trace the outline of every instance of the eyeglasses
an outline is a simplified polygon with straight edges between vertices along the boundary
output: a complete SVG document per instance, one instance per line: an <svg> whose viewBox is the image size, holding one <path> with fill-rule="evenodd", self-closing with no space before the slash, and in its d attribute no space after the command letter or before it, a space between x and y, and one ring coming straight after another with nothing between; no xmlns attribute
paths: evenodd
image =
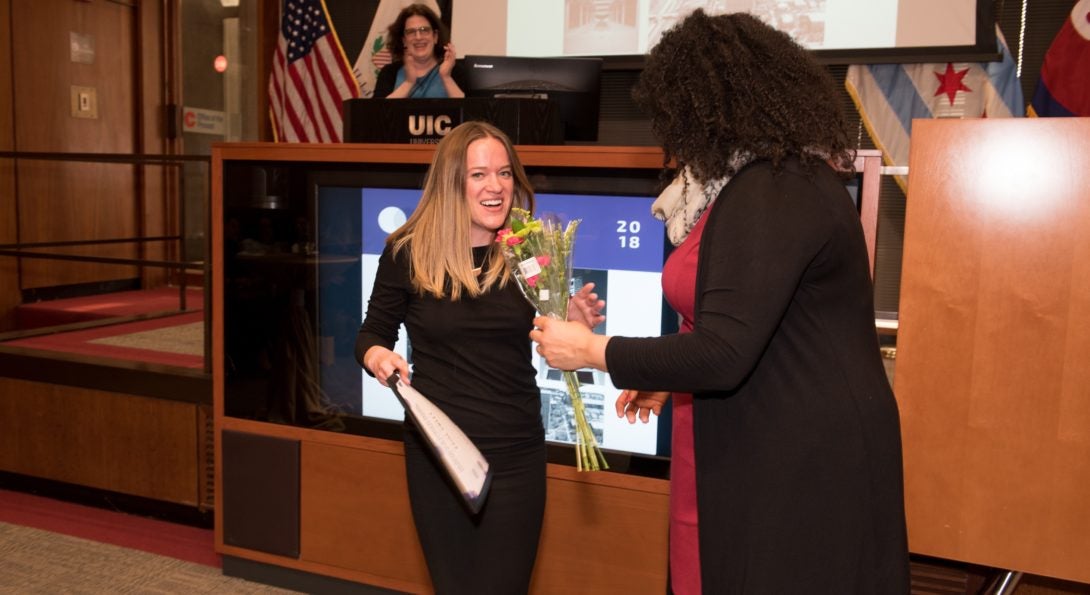
<svg viewBox="0 0 1090 595"><path fill-rule="evenodd" d="M415 28L405 28L404 36L407 38L413 37L414 35L427 37L431 35L433 31L433 28L429 26L423 26Z"/></svg>

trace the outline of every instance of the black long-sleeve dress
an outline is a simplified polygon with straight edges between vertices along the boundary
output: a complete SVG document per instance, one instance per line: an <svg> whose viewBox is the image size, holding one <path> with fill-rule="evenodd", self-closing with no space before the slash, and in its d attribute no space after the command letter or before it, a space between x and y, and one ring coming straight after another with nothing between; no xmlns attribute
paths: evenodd
<svg viewBox="0 0 1090 595"><path fill-rule="evenodd" d="M857 212L835 172L821 164L808 171L797 160L787 160L777 173L768 162L754 162L736 175L721 192L709 213L699 251L694 332L658 338L612 338L605 355L614 384L623 388L694 392L693 413L702 586L706 593L763 593L896 594L909 592L907 541L903 508L902 465L898 410L881 362L873 320L873 299L867 254Z"/></svg>
<svg viewBox="0 0 1090 595"><path fill-rule="evenodd" d="M436 593L527 593L544 515L546 454L539 392L531 359L530 333L534 311L513 281L478 298L463 298L457 301L417 295L410 282L408 250L394 258L388 246L381 256L366 316L357 337L356 358L362 364L363 354L374 345L393 349L401 323L405 323L410 344L413 387L432 400L465 432L488 459L494 476L483 509L471 516L458 493L413 428L406 424L405 440L406 468L413 517ZM482 262L488 247L474 248L475 261Z"/></svg>

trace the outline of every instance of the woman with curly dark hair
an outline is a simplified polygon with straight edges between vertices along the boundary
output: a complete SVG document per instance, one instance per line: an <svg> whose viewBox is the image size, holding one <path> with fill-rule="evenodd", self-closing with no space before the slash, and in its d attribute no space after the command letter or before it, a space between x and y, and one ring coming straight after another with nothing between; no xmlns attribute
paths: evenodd
<svg viewBox="0 0 1090 595"><path fill-rule="evenodd" d="M910 589L903 499L901 445L897 406L882 365L875 327L869 263L858 215L840 174L851 170L853 157L832 79L810 54L788 37L747 14L710 16L698 10L666 33L650 53L634 95L647 110L668 162L676 162L680 174L653 206L676 246L663 270L664 292L683 320L680 334L653 338L607 337L559 321L537 318L531 337L552 366L568 370L591 366L609 372L615 385L627 389L617 401L617 414L646 421L672 395L674 426L671 474L671 588L674 593L768 593L903 594Z"/></svg>
<svg viewBox="0 0 1090 595"><path fill-rule="evenodd" d="M463 78L460 66L456 62L455 50L446 27L432 9L420 3L406 6L387 30L388 46L393 62L382 67L377 77L374 98L460 98L465 96L460 84Z"/></svg>

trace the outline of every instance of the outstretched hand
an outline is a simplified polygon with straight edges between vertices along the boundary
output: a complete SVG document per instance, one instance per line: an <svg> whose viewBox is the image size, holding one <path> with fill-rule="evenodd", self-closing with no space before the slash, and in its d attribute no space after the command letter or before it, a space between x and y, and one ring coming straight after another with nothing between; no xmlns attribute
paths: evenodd
<svg viewBox="0 0 1090 595"><path fill-rule="evenodd" d="M638 391L626 389L618 397L615 404L618 417L626 417L630 424L634 424L637 416L644 423L648 423L651 413L657 416L661 414L662 407L670 396L670 392L658 392Z"/></svg>
<svg viewBox="0 0 1090 595"><path fill-rule="evenodd" d="M593 293L594 283L588 283L583 285L577 293L571 297L569 303L567 320L573 322L581 322L591 329L602 323L606 317L600 313L605 306L605 301L599 299L598 294Z"/></svg>

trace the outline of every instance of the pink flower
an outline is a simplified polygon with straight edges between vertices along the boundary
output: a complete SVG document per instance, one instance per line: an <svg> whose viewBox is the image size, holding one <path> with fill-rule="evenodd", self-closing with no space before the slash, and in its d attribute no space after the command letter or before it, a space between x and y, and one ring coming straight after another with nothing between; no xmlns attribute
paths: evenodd
<svg viewBox="0 0 1090 595"><path fill-rule="evenodd" d="M498 243L506 243L507 238L512 235L513 231L509 228L505 228L497 231L497 236L495 241Z"/></svg>
<svg viewBox="0 0 1090 595"><path fill-rule="evenodd" d="M531 277L526 278L526 284L531 287L536 288L536 285L538 276L536 275Z"/></svg>
<svg viewBox="0 0 1090 595"><path fill-rule="evenodd" d="M538 262L541 267L545 267L549 266L552 258L548 255L542 255L537 257Z"/></svg>
<svg viewBox="0 0 1090 595"><path fill-rule="evenodd" d="M524 239L516 235L510 235L504 239L507 246L514 246L522 243Z"/></svg>

